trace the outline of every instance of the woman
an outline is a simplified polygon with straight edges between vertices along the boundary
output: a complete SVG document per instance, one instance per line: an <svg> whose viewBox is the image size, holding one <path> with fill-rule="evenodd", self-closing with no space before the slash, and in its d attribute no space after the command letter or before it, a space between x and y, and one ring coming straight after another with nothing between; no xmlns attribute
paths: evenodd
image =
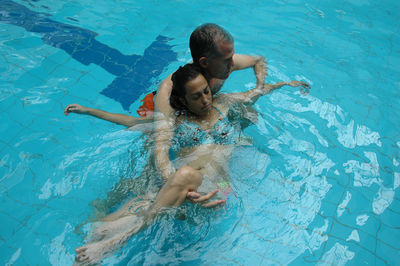
<svg viewBox="0 0 400 266"><path fill-rule="evenodd" d="M177 120L174 132L165 132L156 137L156 143L164 143L164 145L157 145L154 152L158 169L166 181L158 194L154 203L147 209L137 210L145 205L145 202L137 203L130 202L114 215L114 221L108 222L99 227L87 245L76 249L77 254L76 263L91 264L99 261L105 256L123 245L129 238L147 225L162 208L182 205L189 191L206 192L212 188L216 190L194 200L202 202L210 198L219 191L218 200L203 204L207 206L212 206L226 202L226 195L232 192L229 183L228 169L229 157L234 147L240 140L240 128L227 118L228 111L236 104L252 104L261 96L285 85L309 89L308 83L298 81L282 82L275 84L266 84L262 87L241 93L222 94L212 97L207 81L196 66L188 64L176 71L172 76L173 86L171 97L171 104L177 111ZM169 155L170 147L176 158L171 162Z"/></svg>

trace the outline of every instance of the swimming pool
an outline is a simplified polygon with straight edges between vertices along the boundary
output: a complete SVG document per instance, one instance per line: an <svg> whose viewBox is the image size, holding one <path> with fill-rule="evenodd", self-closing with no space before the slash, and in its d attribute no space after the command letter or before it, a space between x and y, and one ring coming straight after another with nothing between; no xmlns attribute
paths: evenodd
<svg viewBox="0 0 400 266"><path fill-rule="evenodd" d="M1 200L0 219L1 263L21 265L71 264L74 258L74 248L82 244L95 213L92 201L104 197L123 176L138 177L147 160L146 139L138 132L124 131L122 127L88 117L62 114L64 106L74 102L115 112L135 113L142 97L156 88L158 83L180 65L190 61L187 38L197 25L210 21L224 26L235 38L236 53L265 55L269 64L268 82L297 79L312 83L311 93L305 97L292 88L283 88L259 100L256 105L259 115L258 123L245 129L245 133L253 139L254 147L238 147L231 161L232 185L236 194L224 209L208 210L187 207L186 221L168 215L132 239L120 252L105 260L105 264L261 264L399 264L400 204L397 192L400 184L399 153L399 82L400 44L399 3L395 1L370 2L366 1L236 1L232 3L220 1L97 1L94 7L90 1L1 1L0 22L1 57L0 98L1 104L0 178ZM227 91L241 91L254 85L252 70L234 73L223 87Z"/></svg>

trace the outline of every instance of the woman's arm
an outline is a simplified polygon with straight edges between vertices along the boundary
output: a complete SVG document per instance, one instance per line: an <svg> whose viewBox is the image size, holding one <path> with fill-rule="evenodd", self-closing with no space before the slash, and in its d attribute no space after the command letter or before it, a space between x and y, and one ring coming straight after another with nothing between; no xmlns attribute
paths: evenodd
<svg viewBox="0 0 400 266"><path fill-rule="evenodd" d="M93 116L107 121L126 126L127 127L131 127L135 125L148 122L153 120L153 117L142 117L138 118L130 116L123 114L111 113L98 109L90 108L82 106L78 104L70 104L64 109L64 113L66 116L70 113L84 114Z"/></svg>
<svg viewBox="0 0 400 266"><path fill-rule="evenodd" d="M252 104L257 101L259 97L267 94L274 90L282 87L286 85L293 87L300 87L300 90L302 94L307 94L309 91L310 86L308 83L300 81L291 81L289 82L281 82L274 84L264 84L262 88L257 87L253 89L246 92L238 93L234 93L226 94L230 100L230 104L239 102L247 104Z"/></svg>

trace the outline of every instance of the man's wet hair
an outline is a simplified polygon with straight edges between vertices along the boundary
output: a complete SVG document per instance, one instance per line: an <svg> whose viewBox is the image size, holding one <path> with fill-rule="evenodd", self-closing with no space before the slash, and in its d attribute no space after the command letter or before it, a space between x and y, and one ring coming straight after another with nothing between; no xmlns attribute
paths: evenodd
<svg viewBox="0 0 400 266"><path fill-rule="evenodd" d="M221 55L217 44L221 41L231 43L234 41L232 36L230 33L220 26L212 23L208 23L198 26L193 32L190 37L190 49L194 64L198 64L201 57L207 57L207 58L219 56Z"/></svg>
<svg viewBox="0 0 400 266"><path fill-rule="evenodd" d="M186 86L185 88L186 83L196 78L201 72L201 68L194 64L186 64L185 66L177 68L179 69L173 73L171 79L173 83L172 88L171 94L170 101L171 106L176 110L180 111L187 110L186 106L182 103L182 99L184 99L186 94Z"/></svg>

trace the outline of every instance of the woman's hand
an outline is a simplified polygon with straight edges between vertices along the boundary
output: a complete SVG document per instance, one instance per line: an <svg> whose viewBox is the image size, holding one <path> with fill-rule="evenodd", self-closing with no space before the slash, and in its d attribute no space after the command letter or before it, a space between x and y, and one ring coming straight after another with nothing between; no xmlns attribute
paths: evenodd
<svg viewBox="0 0 400 266"><path fill-rule="evenodd" d="M64 113L66 116L70 113L87 114L88 112L88 108L85 107L78 104L71 104L65 107L67 108L64 109Z"/></svg>
<svg viewBox="0 0 400 266"><path fill-rule="evenodd" d="M301 81L296 81L294 80L290 82L287 82L287 85L294 87L300 87L300 92L304 95L308 94L309 93L310 85L308 83Z"/></svg>

